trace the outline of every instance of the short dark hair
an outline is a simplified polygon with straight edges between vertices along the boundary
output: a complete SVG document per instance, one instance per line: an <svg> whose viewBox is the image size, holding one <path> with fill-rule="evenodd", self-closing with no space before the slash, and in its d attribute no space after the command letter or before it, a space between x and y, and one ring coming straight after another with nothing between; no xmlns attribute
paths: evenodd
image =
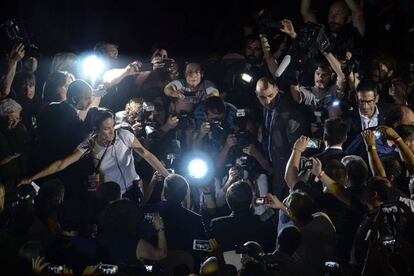
<svg viewBox="0 0 414 276"><path fill-rule="evenodd" d="M204 102L205 108L205 112L209 111L215 114L220 114L225 113L226 109L223 99L218 96L214 96L207 98Z"/></svg>
<svg viewBox="0 0 414 276"><path fill-rule="evenodd" d="M57 88L65 85L67 80L67 78L71 76L71 74L65 71L53 71L48 77L43 87L42 96L43 101L46 102L55 102L59 100L57 96L57 91L56 93Z"/></svg>
<svg viewBox="0 0 414 276"><path fill-rule="evenodd" d="M285 254L291 255L298 249L301 243L301 238L302 238L300 230L295 226L291 225L283 228L280 231L277 237L277 239L278 249L282 252L287 253Z"/></svg>
<svg viewBox="0 0 414 276"><path fill-rule="evenodd" d="M379 95L378 94L377 88L377 84L373 81L370 79L365 79L361 80L357 87L357 93L362 93L370 91L373 91L375 96Z"/></svg>
<svg viewBox="0 0 414 276"><path fill-rule="evenodd" d="M369 171L368 168L367 164L362 160L354 160L349 162L346 166L346 167L348 178L351 184L351 186L360 186L366 183L368 176Z"/></svg>
<svg viewBox="0 0 414 276"><path fill-rule="evenodd" d="M187 181L183 176L176 174L170 174L165 178L164 182L164 186L165 196L168 202L179 203L181 203L185 198L187 194L189 186Z"/></svg>
<svg viewBox="0 0 414 276"><path fill-rule="evenodd" d="M287 202L288 208L291 213L297 220L302 221L312 220L313 208L313 201L311 197L307 194L303 192L300 192L296 191L292 193L288 196Z"/></svg>
<svg viewBox="0 0 414 276"><path fill-rule="evenodd" d="M391 177L391 175L394 179L394 180L401 176L402 172L402 168L400 163L399 161L395 159L395 157L390 156L382 159L382 161L387 177Z"/></svg>
<svg viewBox="0 0 414 276"><path fill-rule="evenodd" d="M16 74L13 85L14 87L15 92L18 94L17 97L19 97L23 95L19 95L20 91L20 90L22 86L28 84L26 83L30 83L34 85L36 84L36 78L34 74L29 72L23 72Z"/></svg>
<svg viewBox="0 0 414 276"><path fill-rule="evenodd" d="M135 236L137 231L138 221L142 212L134 202L125 198L112 202L105 211L103 217L102 229L104 233L116 235Z"/></svg>
<svg viewBox="0 0 414 276"><path fill-rule="evenodd" d="M327 141L328 145L335 145L344 143L346 141L347 135L348 126L346 122L341 118L331 118L325 121L324 130L325 134L324 135L324 139Z"/></svg>
<svg viewBox="0 0 414 276"><path fill-rule="evenodd" d="M371 192L376 192L379 198L382 202L387 202L390 198L390 188L391 184L389 180L383 177L377 176L372 176L368 181L366 186L364 187L367 189Z"/></svg>
<svg viewBox="0 0 414 276"><path fill-rule="evenodd" d="M400 125L396 127L396 131L400 136L403 140L405 140L414 133L414 126L410 125Z"/></svg>
<svg viewBox="0 0 414 276"><path fill-rule="evenodd" d="M103 122L107 119L110 118L114 119L114 114L108 109L106 108L94 107L90 109L89 110L85 119L85 124L84 124L87 131L89 132L93 130L98 130Z"/></svg>
<svg viewBox="0 0 414 276"><path fill-rule="evenodd" d="M110 182L105 182L99 186L99 187L96 192L96 195L97 199L107 202L116 201L114 200L120 199L121 193L120 185L115 182L109 181Z"/></svg>
<svg viewBox="0 0 414 276"><path fill-rule="evenodd" d="M329 176L335 181L340 184L344 186L346 182L347 172L345 167L340 161L332 159L333 160L328 161L325 167L325 171L328 176Z"/></svg>
<svg viewBox="0 0 414 276"><path fill-rule="evenodd" d="M85 93L89 91L92 91L92 88L86 81L78 79L74 81L69 85L67 93L67 98L69 102L73 103L77 102L73 99L82 97L84 94Z"/></svg>
<svg viewBox="0 0 414 276"><path fill-rule="evenodd" d="M385 125L390 127L394 127L394 125L399 125L402 119L403 119L404 113L401 105L400 105L391 109L386 115L385 121Z"/></svg>
<svg viewBox="0 0 414 276"><path fill-rule="evenodd" d="M250 207L252 203L253 196L252 189L249 183L248 183L244 181L240 181L235 183L227 190L226 196L226 200L229 207L232 211L244 211L250 209Z"/></svg>

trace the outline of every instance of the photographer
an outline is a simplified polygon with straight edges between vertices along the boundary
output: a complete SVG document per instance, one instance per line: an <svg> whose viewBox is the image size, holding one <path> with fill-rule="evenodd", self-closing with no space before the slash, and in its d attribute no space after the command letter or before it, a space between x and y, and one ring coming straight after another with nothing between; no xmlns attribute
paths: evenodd
<svg viewBox="0 0 414 276"><path fill-rule="evenodd" d="M230 104L225 104L223 100L220 97L214 96L208 98L204 103L204 118L202 121L201 117L196 117L197 123L202 122L198 131L194 133L193 140L193 149L201 149L209 152L211 157L215 158L216 168L222 168L225 163L231 148L237 144L237 139L233 133L235 116L236 114L236 108Z"/></svg>
<svg viewBox="0 0 414 276"><path fill-rule="evenodd" d="M408 207L401 202L393 202L390 198L390 184L387 179L380 177L373 177L367 182L366 186L362 186L362 193L360 200L350 195L345 188L339 185L326 174L323 172L319 159L313 159L313 163L312 174L317 175L327 190L344 203L356 213L363 214L366 206L367 211L364 215L364 218L356 234L353 246L351 260L359 271L364 270L363 275L368 275L381 274L385 271L393 270L400 272L410 266L412 272L413 242L413 216ZM381 258L381 266L376 265L379 259L377 258ZM395 206L390 209L386 206ZM384 230L385 226L389 230ZM384 218L388 215L388 219Z"/></svg>

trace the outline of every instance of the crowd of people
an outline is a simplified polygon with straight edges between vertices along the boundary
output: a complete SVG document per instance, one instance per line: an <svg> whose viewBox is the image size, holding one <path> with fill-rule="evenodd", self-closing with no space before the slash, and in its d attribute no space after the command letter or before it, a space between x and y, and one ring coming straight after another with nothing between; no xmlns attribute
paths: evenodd
<svg viewBox="0 0 414 276"><path fill-rule="evenodd" d="M65 52L55 54L44 83L38 81L39 57L32 55L24 41L19 41L1 53L0 82L0 257L2 275L153 275L414 275L414 61L414 4L409 1L333 1L324 19L310 0L300 0L301 23L285 19L277 22L266 9L259 12L253 25L244 29L244 44L215 60L185 58L185 64L169 54L168 47L155 47L148 60L121 61L117 42L98 42L94 48L94 58L103 62L105 70L92 69L92 75L81 71L81 60L78 54ZM391 45L402 45L401 49L393 49Z"/></svg>

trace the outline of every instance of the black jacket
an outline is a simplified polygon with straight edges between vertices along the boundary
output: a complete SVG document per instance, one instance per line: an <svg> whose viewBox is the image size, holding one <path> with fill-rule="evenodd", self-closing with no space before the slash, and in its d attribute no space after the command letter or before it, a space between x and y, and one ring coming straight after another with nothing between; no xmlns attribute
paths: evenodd
<svg viewBox="0 0 414 276"><path fill-rule="evenodd" d="M346 152L340 149L330 148L329 148L318 154L314 155L314 157L319 159L321 161L323 168L325 167L327 163L331 160L336 160L341 161L342 158L347 155Z"/></svg>
<svg viewBox="0 0 414 276"><path fill-rule="evenodd" d="M251 210L245 212L233 213L228 216L216 218L211 221L211 229L213 238L215 238L224 252L234 250L236 245L242 245L248 241L254 241L260 244L265 252L269 253L274 251L276 243L277 231L270 221L264 222L261 221L259 216L253 214Z"/></svg>

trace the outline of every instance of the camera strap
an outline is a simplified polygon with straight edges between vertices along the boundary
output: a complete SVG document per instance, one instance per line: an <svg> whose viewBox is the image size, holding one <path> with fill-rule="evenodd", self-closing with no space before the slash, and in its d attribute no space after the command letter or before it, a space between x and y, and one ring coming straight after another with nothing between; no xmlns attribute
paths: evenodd
<svg viewBox="0 0 414 276"><path fill-rule="evenodd" d="M104 152L102 156L97 163L96 167L95 165L94 172L95 174L98 173L102 162L106 154L109 147L109 143L106 147ZM92 147L92 153L93 155L93 151L95 146L95 140Z"/></svg>

